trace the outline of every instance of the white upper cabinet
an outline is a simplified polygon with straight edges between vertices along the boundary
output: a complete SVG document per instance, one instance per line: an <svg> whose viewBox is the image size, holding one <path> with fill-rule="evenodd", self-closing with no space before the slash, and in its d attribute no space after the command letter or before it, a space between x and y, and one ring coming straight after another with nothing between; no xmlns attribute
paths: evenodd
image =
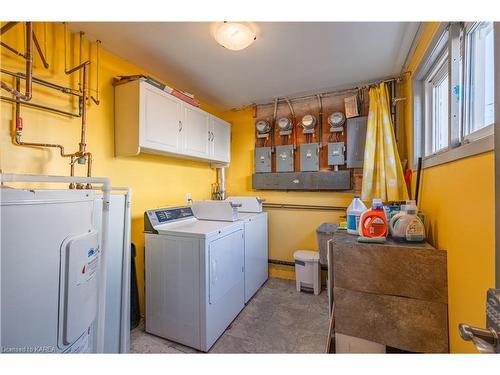
<svg viewBox="0 0 500 375"><path fill-rule="evenodd" d="M165 92L145 82L138 80L115 86L115 156L125 156L136 155L142 152L168 155L177 157L225 163L230 163L230 125L226 122Z"/></svg>
<svg viewBox="0 0 500 375"><path fill-rule="evenodd" d="M210 147L209 134L209 119L210 117L208 113L190 105L185 105L183 108L184 115L182 125L182 131L185 136L184 151L190 155L209 159L210 154L209 151Z"/></svg>
<svg viewBox="0 0 500 375"><path fill-rule="evenodd" d="M210 154L212 159L217 161L229 163L230 159L231 129L229 123L226 122L211 115L210 120L210 138L211 142L210 149Z"/></svg>
<svg viewBox="0 0 500 375"><path fill-rule="evenodd" d="M176 152L182 146L182 123L180 118L181 112L181 103L169 94L162 92L143 82L145 86L141 92L140 105L140 109L142 120L144 126L140 127L140 146L149 149L170 152Z"/></svg>

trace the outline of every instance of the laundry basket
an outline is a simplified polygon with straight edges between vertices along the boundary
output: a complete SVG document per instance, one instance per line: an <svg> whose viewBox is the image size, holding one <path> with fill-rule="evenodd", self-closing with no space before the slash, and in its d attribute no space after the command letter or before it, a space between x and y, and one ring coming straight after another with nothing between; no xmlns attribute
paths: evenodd
<svg viewBox="0 0 500 375"><path fill-rule="evenodd" d="M334 232L338 229L338 224L330 223L323 223L316 229L317 236L318 248L320 260L320 265L327 265L328 240L332 239Z"/></svg>

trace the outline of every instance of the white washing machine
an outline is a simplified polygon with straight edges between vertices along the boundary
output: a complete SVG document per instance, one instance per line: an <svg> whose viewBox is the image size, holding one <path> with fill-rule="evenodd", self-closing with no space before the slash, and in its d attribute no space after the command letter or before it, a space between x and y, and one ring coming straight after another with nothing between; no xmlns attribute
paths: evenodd
<svg viewBox="0 0 500 375"><path fill-rule="evenodd" d="M252 196L241 196L239 197L229 197L226 199L237 206L239 219L244 222L245 242L245 253L244 257L245 269L245 304L249 301L266 281L268 278L268 217L267 213L263 212L262 204L263 200L258 197Z"/></svg>
<svg viewBox="0 0 500 375"><path fill-rule="evenodd" d="M6 353L34 353L91 352L93 347L93 326L96 320L98 305L98 277L100 265L100 249L97 232L92 225L92 213L94 202L94 192L87 190L29 190L0 188L1 258L1 324L0 351Z"/></svg>
<svg viewBox="0 0 500 375"><path fill-rule="evenodd" d="M215 342L244 307L244 239L243 222L239 221L232 222L199 220L194 217L191 207L166 208L146 211L144 221L145 225L146 309L145 331L203 351L208 351Z"/></svg>

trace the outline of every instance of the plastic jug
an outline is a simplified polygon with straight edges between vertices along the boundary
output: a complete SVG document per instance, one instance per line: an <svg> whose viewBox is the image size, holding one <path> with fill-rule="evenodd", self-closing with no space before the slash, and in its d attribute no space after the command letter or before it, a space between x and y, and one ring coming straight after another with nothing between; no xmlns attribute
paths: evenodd
<svg viewBox="0 0 500 375"><path fill-rule="evenodd" d="M359 232L359 223L361 214L367 210L367 208L358 196L354 196L354 198L347 209L347 231L349 234L353 234L357 235Z"/></svg>
<svg viewBox="0 0 500 375"><path fill-rule="evenodd" d="M410 219L408 216L408 210L412 210L417 211L416 204L414 200L407 200L405 205L401 205L401 211L392 217L389 223L389 228L390 232L394 239L399 240L406 240L406 228L408 224Z"/></svg>
<svg viewBox="0 0 500 375"><path fill-rule="evenodd" d="M406 223L401 223L405 228L405 239L410 242L421 242L425 240L425 228L420 218L417 214L417 210L413 207L407 210L407 216Z"/></svg>
<svg viewBox="0 0 500 375"><path fill-rule="evenodd" d="M373 199L372 205L371 209L366 211L362 214L360 218L359 229L359 235L362 237L372 238L385 237L387 236L388 228L387 220L385 211L381 199Z"/></svg>

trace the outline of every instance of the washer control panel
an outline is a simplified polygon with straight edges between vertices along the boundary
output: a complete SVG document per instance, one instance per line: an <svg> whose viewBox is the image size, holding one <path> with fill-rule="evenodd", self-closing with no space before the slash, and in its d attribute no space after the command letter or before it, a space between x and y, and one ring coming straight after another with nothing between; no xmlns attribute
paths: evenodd
<svg viewBox="0 0 500 375"><path fill-rule="evenodd" d="M194 217L194 215L191 206L184 206L180 207L164 208L159 209L149 210L144 213L144 232L151 233L155 232L154 228L158 225L182 220Z"/></svg>

